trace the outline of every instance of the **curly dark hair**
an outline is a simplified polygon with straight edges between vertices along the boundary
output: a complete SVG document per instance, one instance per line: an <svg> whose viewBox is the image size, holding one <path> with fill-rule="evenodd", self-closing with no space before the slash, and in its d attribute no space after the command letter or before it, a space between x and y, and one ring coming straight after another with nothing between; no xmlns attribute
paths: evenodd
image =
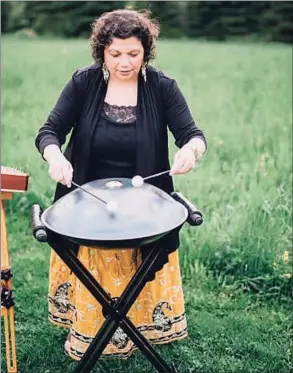
<svg viewBox="0 0 293 373"><path fill-rule="evenodd" d="M147 10L140 10L120 9L113 11L104 13L91 24L92 30L90 41L92 53L92 56L97 63L102 64L104 61L104 49L111 44L113 38L125 39L133 36L138 38L141 42L144 49L144 62L147 63L155 57L155 42L159 35L159 22L150 18L151 12Z"/></svg>

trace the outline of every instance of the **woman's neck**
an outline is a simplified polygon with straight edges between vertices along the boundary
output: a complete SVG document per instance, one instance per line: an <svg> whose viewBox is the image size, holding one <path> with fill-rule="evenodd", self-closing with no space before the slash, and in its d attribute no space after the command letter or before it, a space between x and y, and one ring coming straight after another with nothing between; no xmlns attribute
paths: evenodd
<svg viewBox="0 0 293 373"><path fill-rule="evenodd" d="M108 82L108 86L110 84L112 84L116 86L122 86L126 87L128 86L132 86L138 83L138 76L136 76L131 79L122 80L114 76L115 77L111 77L111 75Z"/></svg>
<svg viewBox="0 0 293 373"><path fill-rule="evenodd" d="M106 102L113 105L124 106L137 106L137 98L138 84L137 80L125 81L110 79L108 83L106 96L105 99Z"/></svg>

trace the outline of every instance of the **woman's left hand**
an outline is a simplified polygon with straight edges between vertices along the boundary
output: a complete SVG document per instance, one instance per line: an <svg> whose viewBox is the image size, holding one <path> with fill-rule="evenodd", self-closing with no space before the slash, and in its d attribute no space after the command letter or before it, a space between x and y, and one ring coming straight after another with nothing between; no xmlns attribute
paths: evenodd
<svg viewBox="0 0 293 373"><path fill-rule="evenodd" d="M175 153L173 165L169 174L174 175L185 174L191 170L195 167L196 159L195 155L191 147L186 146L186 147L183 146L180 150Z"/></svg>

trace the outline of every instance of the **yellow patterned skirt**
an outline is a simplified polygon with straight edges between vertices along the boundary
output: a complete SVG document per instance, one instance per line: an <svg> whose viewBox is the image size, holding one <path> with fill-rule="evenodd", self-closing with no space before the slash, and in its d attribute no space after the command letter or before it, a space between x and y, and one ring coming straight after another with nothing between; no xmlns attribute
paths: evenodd
<svg viewBox="0 0 293 373"><path fill-rule="evenodd" d="M49 320L54 324L70 329L66 345L66 351L73 359L77 360L81 358L103 323L104 319L101 306L52 249L50 264L49 293ZM127 315L138 329L151 343L158 344L166 343L183 338L187 336L183 291L179 265L178 249L169 255L169 261L161 270L157 272L154 280L147 283L134 303ZM115 249L92 248L80 246L78 257L85 266L112 298L119 297L141 263L141 251L136 249L119 250ZM137 348L122 329L118 328L103 353L101 357L118 357L127 358Z"/></svg>

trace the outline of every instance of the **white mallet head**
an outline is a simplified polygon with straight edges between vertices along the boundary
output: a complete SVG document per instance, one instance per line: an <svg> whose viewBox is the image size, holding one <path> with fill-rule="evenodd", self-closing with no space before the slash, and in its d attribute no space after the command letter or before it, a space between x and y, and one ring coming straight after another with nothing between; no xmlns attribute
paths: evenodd
<svg viewBox="0 0 293 373"><path fill-rule="evenodd" d="M142 177L138 175L137 175L133 177L132 180L132 185L135 187L141 187L143 185L144 181Z"/></svg>
<svg viewBox="0 0 293 373"><path fill-rule="evenodd" d="M116 202L112 200L112 201L107 202L107 205L106 206L108 211L113 213L117 211L117 206L118 208L117 202Z"/></svg>

